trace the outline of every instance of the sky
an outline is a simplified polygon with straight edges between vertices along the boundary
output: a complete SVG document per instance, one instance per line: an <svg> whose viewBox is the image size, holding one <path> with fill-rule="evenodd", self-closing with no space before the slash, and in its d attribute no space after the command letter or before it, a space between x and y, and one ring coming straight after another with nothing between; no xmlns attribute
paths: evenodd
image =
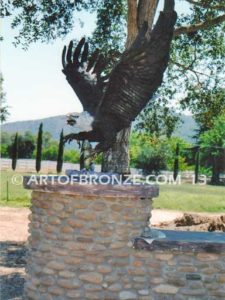
<svg viewBox="0 0 225 300"><path fill-rule="evenodd" d="M69 43L70 40L75 38L78 39L86 35L90 35L95 27L95 15L84 12L80 12L77 16L86 24L81 28L78 21L75 23L74 30L63 39L59 39L48 44L36 43L30 45L27 51L25 51L19 47L16 48L12 43L15 33L10 26L10 18L3 19L1 26L1 31L4 39L1 44L0 57L0 68L4 78L3 89L6 94L6 98L9 109L10 115L7 122L19 121L36 119L82 111L82 107L78 99L72 89L67 82L64 75L61 71L61 53L64 45ZM175 4L178 14L187 12L189 6L182 0Z"/></svg>

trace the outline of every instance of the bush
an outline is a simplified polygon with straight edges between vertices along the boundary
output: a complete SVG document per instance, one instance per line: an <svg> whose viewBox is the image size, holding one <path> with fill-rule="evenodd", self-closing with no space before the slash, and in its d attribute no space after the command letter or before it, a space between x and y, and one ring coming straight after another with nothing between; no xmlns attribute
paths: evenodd
<svg viewBox="0 0 225 300"><path fill-rule="evenodd" d="M35 148L35 143L34 138L30 132L25 132L25 134L23 135L18 134L18 158L32 158L33 152ZM2 139L5 150L4 157L10 157L12 156L12 152L14 137L14 135L10 135L10 140L5 138Z"/></svg>
<svg viewBox="0 0 225 300"><path fill-rule="evenodd" d="M64 162L77 163L79 163L80 159L80 152L76 150L65 150L64 153Z"/></svg>
<svg viewBox="0 0 225 300"><path fill-rule="evenodd" d="M57 159L58 150L58 146L56 142L52 142L52 145L47 148L43 148L42 153L42 159L45 160L56 161Z"/></svg>
<svg viewBox="0 0 225 300"><path fill-rule="evenodd" d="M186 170L191 167L187 163L187 155L189 155L189 151L185 151L185 149L191 147L188 143L180 138L174 137L169 138L163 137L157 137L149 135L134 132L131 136L130 145L130 150L131 166L134 167L143 169L145 173L153 173L158 174L162 170L169 170L173 171L175 156L176 158L176 147L178 142L180 146L179 165L179 170Z"/></svg>
<svg viewBox="0 0 225 300"><path fill-rule="evenodd" d="M4 158L9 158L8 147L6 144L1 144L1 151L0 149L1 153L1 157Z"/></svg>
<svg viewBox="0 0 225 300"><path fill-rule="evenodd" d="M171 171L173 170L175 157L176 157L176 148L178 143L179 145L179 158L178 156L179 162L179 171L184 171L192 169L194 167L189 165L190 158L191 160L192 153L190 150L186 150L191 148L191 144L190 144L181 138L177 137L172 137L170 138L165 140L165 142L169 150L170 154L168 155L167 162L167 169Z"/></svg>

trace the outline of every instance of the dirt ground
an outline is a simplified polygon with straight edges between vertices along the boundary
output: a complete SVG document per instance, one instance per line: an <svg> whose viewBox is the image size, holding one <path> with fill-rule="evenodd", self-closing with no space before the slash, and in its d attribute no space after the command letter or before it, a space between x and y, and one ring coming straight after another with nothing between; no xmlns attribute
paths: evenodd
<svg viewBox="0 0 225 300"><path fill-rule="evenodd" d="M189 212L187 213L167 211L154 210L152 219L151 224L156 227L160 229L174 230L185 231L206 231L211 232L215 231L220 232L225 232L225 213L194 213Z"/></svg>
<svg viewBox="0 0 225 300"><path fill-rule="evenodd" d="M31 211L27 208L20 208L0 207L0 240L1 242L5 241L24 242L27 240L28 234L28 217ZM153 210L151 219L151 223L154 227L162 223L167 222L171 222L177 218L183 217L183 212L171 211Z"/></svg>
<svg viewBox="0 0 225 300"><path fill-rule="evenodd" d="M26 243L28 236L28 216L30 213L29 209L25 208L16 208L0 207L0 300L9 300L13 299L18 300L22 300L23 289L25 278L25 267ZM217 214L183 214L182 212L172 211L153 210L151 221L151 225L155 227L180 230L207 230L210 224L215 221L215 224L220 224L222 230L225 223L225 215Z"/></svg>
<svg viewBox="0 0 225 300"><path fill-rule="evenodd" d="M13 208L1 207L0 210L0 300L9 300L14 299L18 300L22 299L23 288L25 279L25 262L26 246L26 242L28 235L28 216L30 212L29 209L23 208Z"/></svg>
<svg viewBox="0 0 225 300"><path fill-rule="evenodd" d="M27 208L20 208L0 207L0 242L6 241L21 242L26 242L28 235L28 215L30 214L30 210ZM171 222L177 218L181 218L183 214L182 212L172 211L153 210L152 214L151 223L154 227L162 223L167 222Z"/></svg>
<svg viewBox="0 0 225 300"><path fill-rule="evenodd" d="M30 214L30 210L27 208L18 208L4 207L0 207L0 241L9 241L20 242L24 242L27 240L28 234L28 215Z"/></svg>

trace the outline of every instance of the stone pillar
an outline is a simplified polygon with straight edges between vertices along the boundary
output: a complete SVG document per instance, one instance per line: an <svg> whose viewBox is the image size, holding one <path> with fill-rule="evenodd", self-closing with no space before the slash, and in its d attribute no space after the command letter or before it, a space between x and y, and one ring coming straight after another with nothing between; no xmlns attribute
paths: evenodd
<svg viewBox="0 0 225 300"><path fill-rule="evenodd" d="M137 262L132 254L136 251L133 247L133 239L141 234L144 227L148 226L151 210L152 198L158 196L158 188L154 186L86 185L81 185L77 183L63 185L47 183L48 184L27 184L29 178L25 178L25 184L27 188L33 189L29 231L30 231L28 256L27 261L27 277L24 294L25 299L40 300L93 299L137 299L133 282L134 273L130 272L132 268L137 269ZM143 285L140 281L139 285Z"/></svg>

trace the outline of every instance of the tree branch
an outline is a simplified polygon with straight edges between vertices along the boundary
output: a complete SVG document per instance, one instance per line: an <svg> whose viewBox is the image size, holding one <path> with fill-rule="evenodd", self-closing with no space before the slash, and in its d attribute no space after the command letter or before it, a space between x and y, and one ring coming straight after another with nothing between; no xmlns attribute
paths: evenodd
<svg viewBox="0 0 225 300"><path fill-rule="evenodd" d="M203 76L211 78L209 77L212 77L207 74L203 73L199 71L194 70L192 67L193 64L196 59L196 57L193 62L189 65L187 66L183 64L177 62L171 59L170 58L170 62L180 68L185 72L187 71L191 72L195 75L198 82L198 84L202 85L201 84L201 82L199 77L200 75Z"/></svg>
<svg viewBox="0 0 225 300"><path fill-rule="evenodd" d="M137 1L135 0L127 0L128 4L128 10L127 31L127 35L126 48L128 49L135 39L137 35L138 31L137 22Z"/></svg>
<svg viewBox="0 0 225 300"><path fill-rule="evenodd" d="M205 8L209 8L211 9L225 11L225 5L214 5L212 6L209 4L197 2L193 0L186 0L188 3L198 6Z"/></svg>
<svg viewBox="0 0 225 300"><path fill-rule="evenodd" d="M146 23L147 21L149 30L153 29L152 28L155 15L157 7L158 7L159 0L139 0L138 5L138 11L137 20L138 28L140 31L142 27L145 21Z"/></svg>
<svg viewBox="0 0 225 300"><path fill-rule="evenodd" d="M224 22L225 20L225 14L220 16L219 16L215 18L208 20L207 20L203 22L192 25L182 26L175 29L174 33L174 37L178 36L182 34L186 34L195 32L199 30L204 30L209 28L220 24Z"/></svg>

